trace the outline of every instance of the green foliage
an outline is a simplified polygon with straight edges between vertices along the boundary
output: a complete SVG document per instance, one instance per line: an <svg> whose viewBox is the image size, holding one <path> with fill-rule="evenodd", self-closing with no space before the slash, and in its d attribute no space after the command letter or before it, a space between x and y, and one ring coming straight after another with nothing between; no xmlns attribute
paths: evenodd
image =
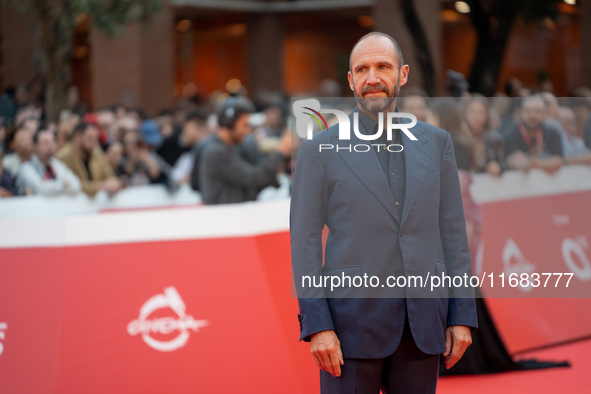
<svg viewBox="0 0 591 394"><path fill-rule="evenodd" d="M91 17L93 25L103 30L108 34L119 33L122 25L126 23L137 21L147 22L162 6L162 0L69 0L80 5L80 12L84 12Z"/></svg>
<svg viewBox="0 0 591 394"><path fill-rule="evenodd" d="M1 5L9 5L18 11L24 13L30 12L33 8L40 9L46 9L48 14L66 25L74 25L73 18L81 14L86 14L90 19L93 26L102 30L109 35L120 34L123 30L123 26L127 23L138 21L144 22L148 22L153 15L162 7L162 0L1 0Z"/></svg>
<svg viewBox="0 0 591 394"><path fill-rule="evenodd" d="M86 16L94 28L104 31L108 36L123 32L125 24L138 21L147 22L162 6L162 0L0 0L0 5L9 6L22 13L31 15L36 32L36 45L40 58L39 71L46 84L46 106L47 118L53 122L58 122L60 110L67 108L67 92L71 82L71 62L74 43L74 34L78 17Z"/></svg>

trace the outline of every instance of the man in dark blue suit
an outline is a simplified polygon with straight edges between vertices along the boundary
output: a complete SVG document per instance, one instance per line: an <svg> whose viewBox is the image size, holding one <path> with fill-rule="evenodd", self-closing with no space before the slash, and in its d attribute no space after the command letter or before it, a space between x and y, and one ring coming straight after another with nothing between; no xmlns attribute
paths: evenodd
<svg viewBox="0 0 591 394"><path fill-rule="evenodd" d="M303 278L377 276L383 285L387 277L471 276L471 262L466 233L461 194L451 138L447 132L422 122L408 130L416 139L396 128L389 141L385 131L378 141L366 141L353 132L354 116L358 117L359 133L367 135L378 134L380 116L397 111L396 100L401 86L407 82L409 67L404 64L398 45L392 37L381 33L370 33L359 40L351 52L349 82L359 104L350 116L351 136L349 141L339 141L339 126L335 125L302 142L299 150L292 192L290 219L292 266L300 310L301 340L310 341L313 358L320 369L321 393L379 393L380 389L389 393L435 393L438 374L440 353L444 356L448 369L457 362L471 342L471 332L478 327L472 288L459 290L450 285L439 287L429 296L420 288L408 286L388 288L342 284L334 289L304 285ZM343 142L348 146L372 144L368 152L334 148ZM322 233L325 225L329 230L323 266ZM403 146L385 151L384 145Z"/></svg>

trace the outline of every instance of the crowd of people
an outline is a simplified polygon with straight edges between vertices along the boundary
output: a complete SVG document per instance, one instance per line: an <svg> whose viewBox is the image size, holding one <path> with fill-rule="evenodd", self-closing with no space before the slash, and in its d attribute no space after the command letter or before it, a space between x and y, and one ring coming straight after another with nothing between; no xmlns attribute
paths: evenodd
<svg viewBox="0 0 591 394"><path fill-rule="evenodd" d="M186 99L179 102L174 110L162 110L156 117L150 118L126 99L120 104L90 112L78 105L63 111L57 123L48 122L39 106L26 102L19 107L16 99L5 93L0 100L12 104L0 108L0 197L32 195L53 195L84 193L91 197L102 191L112 196L123 189L142 185L161 184L173 192L185 183L200 192L206 205L254 200L260 190L271 185L279 187L276 175L282 172L289 173L291 150L290 134L286 127L283 103L270 102L256 107L245 97L220 94L206 102Z"/></svg>
<svg viewBox="0 0 591 394"><path fill-rule="evenodd" d="M241 95L214 94L207 102L182 98L172 110L165 109L151 119L129 99L123 99L121 104L89 111L77 102L63 111L57 123L47 122L41 107L23 99L27 94L7 91L0 98L0 197L28 195L52 195L85 193L91 197L102 190L111 196L128 187L161 183L173 191L185 183L200 192L206 205L254 200L262 189L268 186L278 186L276 174L291 174L291 153L296 151L286 121L290 102L282 98L256 104ZM547 92L517 91L518 98L503 93L490 98L464 92L459 97L429 98L419 89L406 89L397 103L400 111L414 114L418 120L430 123L449 132L453 140L458 170L470 173L483 172L499 177L507 169L528 170L536 167L552 174L567 164L591 164L591 90L581 89L580 97L558 98Z"/></svg>
<svg viewBox="0 0 591 394"><path fill-rule="evenodd" d="M581 97L557 98L549 92L534 92L520 90L517 97L511 97L507 94L499 94L491 98L465 93L457 95L461 97L426 98L425 94L418 90L409 90L401 100L399 110L414 114L418 119L448 131L452 139L460 183L467 234L473 262L473 272L479 274L480 270L476 260L481 244L484 220L481 208L473 198L470 189L474 173L487 173L493 177L501 177L505 170L529 171L536 168L553 175L565 165L578 164L591 165L591 92L581 88Z"/></svg>
<svg viewBox="0 0 591 394"><path fill-rule="evenodd" d="M399 106L401 111L414 114L418 120L424 121L448 131L452 137L458 169L477 173L485 172L493 176L500 176L506 169L525 170L538 168L553 174L566 164L584 164L591 165L591 97L557 98L549 92L534 93L523 97L510 97L500 94L492 98L487 98L477 95L468 95L458 98L445 97L428 99L421 91L411 90L402 98Z"/></svg>

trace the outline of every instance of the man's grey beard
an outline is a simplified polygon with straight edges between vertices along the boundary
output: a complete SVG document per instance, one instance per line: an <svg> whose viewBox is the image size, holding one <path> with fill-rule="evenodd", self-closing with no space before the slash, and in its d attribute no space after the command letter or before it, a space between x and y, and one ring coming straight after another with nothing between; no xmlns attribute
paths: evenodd
<svg viewBox="0 0 591 394"><path fill-rule="evenodd" d="M400 86L399 79L394 89L393 96L388 88L388 87L381 83L376 86L370 87L366 85L362 90L360 95L358 95L356 89L354 89L354 94L357 102L361 106L369 113L377 113L389 108L393 101L399 96L400 92ZM379 90L381 89L386 93L387 97L372 97L368 98L362 96L370 90Z"/></svg>

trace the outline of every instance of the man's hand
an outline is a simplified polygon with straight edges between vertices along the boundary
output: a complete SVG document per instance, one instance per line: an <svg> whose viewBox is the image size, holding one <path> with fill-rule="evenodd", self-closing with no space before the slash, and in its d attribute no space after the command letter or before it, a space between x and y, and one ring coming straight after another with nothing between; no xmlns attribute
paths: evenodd
<svg viewBox="0 0 591 394"><path fill-rule="evenodd" d="M114 194L121 189L121 183L118 179L114 178L109 178L101 183L99 186L100 191L101 190L105 190L109 195L113 195Z"/></svg>
<svg viewBox="0 0 591 394"><path fill-rule="evenodd" d="M450 369L452 367L460 360L468 346L472 343L470 327L456 325L448 327L446 331L446 350L443 354L446 365L446 369Z"/></svg>
<svg viewBox="0 0 591 394"><path fill-rule="evenodd" d="M555 155L543 160L538 160L537 168L539 168L550 174L554 173L560 169L564 163L563 159L560 156Z"/></svg>
<svg viewBox="0 0 591 394"><path fill-rule="evenodd" d="M485 171L492 176L499 176L501 173L501 167L499 163L495 160L492 160L487 163L485 167Z"/></svg>
<svg viewBox="0 0 591 394"><path fill-rule="evenodd" d="M1 187L0 188L0 198L5 197L9 197L13 196L13 194L7 190Z"/></svg>
<svg viewBox="0 0 591 394"><path fill-rule="evenodd" d="M523 152L519 150L516 150L507 157L506 160L507 166L512 169L517 169L527 171L532 168L536 168L536 160L535 156L531 159Z"/></svg>
<svg viewBox="0 0 591 394"><path fill-rule="evenodd" d="M341 351L340 342L334 330L325 330L312 335L311 338L311 345L310 350L317 366L321 369L332 374L333 376L338 377L341 375L341 370L340 366L344 364L343 356Z"/></svg>

